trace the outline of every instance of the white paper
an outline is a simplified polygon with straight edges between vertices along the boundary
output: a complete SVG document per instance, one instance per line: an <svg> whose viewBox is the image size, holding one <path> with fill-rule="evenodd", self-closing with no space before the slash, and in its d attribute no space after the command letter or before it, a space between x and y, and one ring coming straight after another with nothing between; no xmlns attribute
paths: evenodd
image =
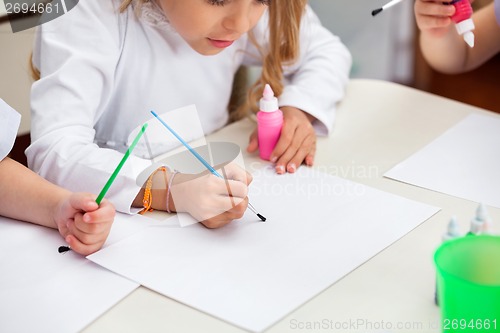
<svg viewBox="0 0 500 333"><path fill-rule="evenodd" d="M58 253L57 248L66 243L56 230L0 217L0 332L35 332L60 333L78 332L138 287L138 284L115 274L93 263L82 256L71 251L63 254ZM148 226L140 224L146 220L139 221L134 217L117 214L108 243L125 238Z"/></svg>
<svg viewBox="0 0 500 333"><path fill-rule="evenodd" d="M443 134L421 150L416 153L387 172L384 176L390 178L417 186L488 205L500 208L500 117L471 114Z"/></svg>
<svg viewBox="0 0 500 333"><path fill-rule="evenodd" d="M322 291L436 213L439 209L303 167L295 174L276 175L272 169L263 169L255 173L249 197L254 206L268 219L264 224L249 210L243 219L213 231L197 224L184 228L151 227L91 255L89 259L160 293L250 331L260 332L272 325L293 310Z"/></svg>

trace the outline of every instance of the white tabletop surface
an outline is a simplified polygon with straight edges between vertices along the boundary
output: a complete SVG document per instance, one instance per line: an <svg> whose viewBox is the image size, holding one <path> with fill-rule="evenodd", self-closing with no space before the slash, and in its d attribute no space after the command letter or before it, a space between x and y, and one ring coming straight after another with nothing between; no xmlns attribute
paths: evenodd
<svg viewBox="0 0 500 333"><path fill-rule="evenodd" d="M439 135L471 113L491 113L484 110L393 83L371 80L350 80L346 97L339 107L333 134L325 138L319 138L315 162L315 167L323 171L392 193L442 208L440 212L404 237L290 314L265 332L440 332L440 309L434 305L435 272L432 259L433 253L439 244L451 216L456 215L462 230L467 230L477 207L476 203L384 178L384 173L429 143ZM147 289L140 287L86 328L84 333L111 332L246 332L241 329ZM231 141L241 145L248 168L259 159L255 156L250 156L244 152L250 133L256 125L250 121L246 120L231 125L207 137L209 141ZM488 207L489 212L494 221L500 221L500 209ZM498 224L493 229L498 232Z"/></svg>

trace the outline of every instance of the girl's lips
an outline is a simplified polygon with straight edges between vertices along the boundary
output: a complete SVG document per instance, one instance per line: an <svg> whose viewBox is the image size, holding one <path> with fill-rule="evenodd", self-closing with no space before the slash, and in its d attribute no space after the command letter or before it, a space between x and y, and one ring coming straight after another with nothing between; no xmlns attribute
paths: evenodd
<svg viewBox="0 0 500 333"><path fill-rule="evenodd" d="M234 41L221 40L217 40L209 38L208 39L211 44L217 48L226 48L233 44Z"/></svg>

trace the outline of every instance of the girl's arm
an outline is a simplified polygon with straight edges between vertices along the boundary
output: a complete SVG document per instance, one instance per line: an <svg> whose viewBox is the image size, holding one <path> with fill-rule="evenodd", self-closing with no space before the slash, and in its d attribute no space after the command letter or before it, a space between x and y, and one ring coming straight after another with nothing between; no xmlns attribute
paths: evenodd
<svg viewBox="0 0 500 333"><path fill-rule="evenodd" d="M51 183L42 178L24 166L9 158L5 158L0 163L0 215L16 219L30 222L52 228L57 228L54 218L56 208L59 202L70 195L70 192Z"/></svg>

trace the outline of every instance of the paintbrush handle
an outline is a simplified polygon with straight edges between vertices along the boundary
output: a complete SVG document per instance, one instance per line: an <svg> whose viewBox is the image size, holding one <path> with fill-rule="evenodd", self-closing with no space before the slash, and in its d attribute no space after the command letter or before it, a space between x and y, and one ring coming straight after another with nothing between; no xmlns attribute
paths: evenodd
<svg viewBox="0 0 500 333"><path fill-rule="evenodd" d="M153 111L150 112L181 142L198 160L213 174L221 178L224 178L197 152L179 135L165 122Z"/></svg>
<svg viewBox="0 0 500 333"><path fill-rule="evenodd" d="M220 174L200 155L183 139L165 122L155 112L151 110L151 112L157 119L159 121L192 153L212 174L220 178L226 179ZM256 214L263 222L267 219L260 214L259 214L255 208L249 202L248 206L250 210Z"/></svg>
<svg viewBox="0 0 500 333"><path fill-rule="evenodd" d="M148 125L149 124L144 124L134 140L131 145L127 150L122 159L118 165L97 197L96 202L99 205L103 199L105 195L111 186L121 169L133 150L138 142L140 138L145 131Z"/></svg>

